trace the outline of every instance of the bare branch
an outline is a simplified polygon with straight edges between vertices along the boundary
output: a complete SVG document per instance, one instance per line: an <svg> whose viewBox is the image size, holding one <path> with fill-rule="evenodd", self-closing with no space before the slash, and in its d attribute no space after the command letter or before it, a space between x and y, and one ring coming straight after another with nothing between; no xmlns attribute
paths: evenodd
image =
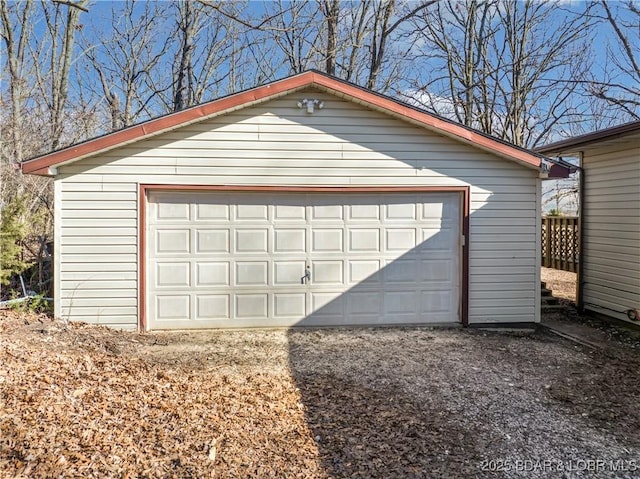
<svg viewBox="0 0 640 479"><path fill-rule="evenodd" d="M56 3L64 5L81 10L87 13L89 13L89 9L85 7L83 3L74 3L67 0L50 0L54 3Z"/></svg>

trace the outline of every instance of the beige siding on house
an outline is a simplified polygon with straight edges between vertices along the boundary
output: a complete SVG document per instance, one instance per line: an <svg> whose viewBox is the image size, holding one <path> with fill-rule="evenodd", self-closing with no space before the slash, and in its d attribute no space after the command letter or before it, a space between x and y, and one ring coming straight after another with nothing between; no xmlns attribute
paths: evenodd
<svg viewBox="0 0 640 479"><path fill-rule="evenodd" d="M623 311L640 308L640 139L615 146L603 146L585 151L583 161L585 172L584 245L584 262L582 279L584 283L583 296L585 308L621 319L627 319Z"/></svg>
<svg viewBox="0 0 640 479"><path fill-rule="evenodd" d="M539 320L539 179L536 171L339 98L315 91L305 91L198 123L59 168L56 184L59 202L56 219L57 242L56 285L58 291L57 314L68 318L128 328L137 327L138 224L137 215L137 184L360 186L471 186L469 305L469 323L500 322L527 322ZM295 107L297 99L321 98L326 108L309 115Z"/></svg>

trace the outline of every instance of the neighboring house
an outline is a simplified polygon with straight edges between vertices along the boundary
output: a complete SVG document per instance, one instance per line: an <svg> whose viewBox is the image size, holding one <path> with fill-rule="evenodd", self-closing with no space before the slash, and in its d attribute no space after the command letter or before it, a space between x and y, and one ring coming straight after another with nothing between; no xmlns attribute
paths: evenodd
<svg viewBox="0 0 640 479"><path fill-rule="evenodd" d="M581 240L582 244L581 265L578 282L578 304L580 308L620 319L639 321L640 299L640 120L611 128L553 143L538 149L541 153L559 156L577 156L581 159L582 176Z"/></svg>
<svg viewBox="0 0 640 479"><path fill-rule="evenodd" d="M550 164L539 155L318 72L307 72L140 124L26 161L22 172L53 176L55 183L55 313L60 317L125 328L153 329L319 325L459 323L531 323L539 321L540 289L540 177L546 175Z"/></svg>

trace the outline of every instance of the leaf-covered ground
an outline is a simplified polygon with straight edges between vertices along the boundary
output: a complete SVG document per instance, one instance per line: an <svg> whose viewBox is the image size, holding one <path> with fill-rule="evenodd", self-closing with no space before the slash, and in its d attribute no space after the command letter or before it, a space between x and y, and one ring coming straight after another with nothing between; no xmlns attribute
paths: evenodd
<svg viewBox="0 0 640 479"><path fill-rule="evenodd" d="M529 477L565 477L637 477L640 473L640 408L636 408L640 383L640 358L622 344L618 350L590 351L548 335L492 333L454 329L368 329L269 331L237 331L139 334L80 324L67 325L41 317L0 310L0 477L15 478L127 477L131 478L278 477L330 478ZM544 467L532 472L533 461L548 461ZM589 470L589 461L604 461L598 470Z"/></svg>

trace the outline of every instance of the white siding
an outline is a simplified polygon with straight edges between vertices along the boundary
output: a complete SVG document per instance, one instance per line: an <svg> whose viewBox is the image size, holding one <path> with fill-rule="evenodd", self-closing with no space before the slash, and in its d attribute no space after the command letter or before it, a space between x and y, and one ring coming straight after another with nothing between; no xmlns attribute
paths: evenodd
<svg viewBox="0 0 640 479"><path fill-rule="evenodd" d="M583 298L585 308L621 319L628 319L622 311L640 308L640 139L585 151L583 162L585 173L584 250L584 260L582 280L584 285Z"/></svg>
<svg viewBox="0 0 640 479"><path fill-rule="evenodd" d="M538 320L538 216L537 199L539 182L537 172L474 148L344 100L315 91L305 91L221 116L62 167L56 180L61 206L57 217L58 240L56 252L62 255L57 267L59 314L72 319L133 328L137 326L137 184L376 186L471 186L469 306L469 322L527 322ZM309 96L325 100L325 108L309 115L296 108L296 101Z"/></svg>

